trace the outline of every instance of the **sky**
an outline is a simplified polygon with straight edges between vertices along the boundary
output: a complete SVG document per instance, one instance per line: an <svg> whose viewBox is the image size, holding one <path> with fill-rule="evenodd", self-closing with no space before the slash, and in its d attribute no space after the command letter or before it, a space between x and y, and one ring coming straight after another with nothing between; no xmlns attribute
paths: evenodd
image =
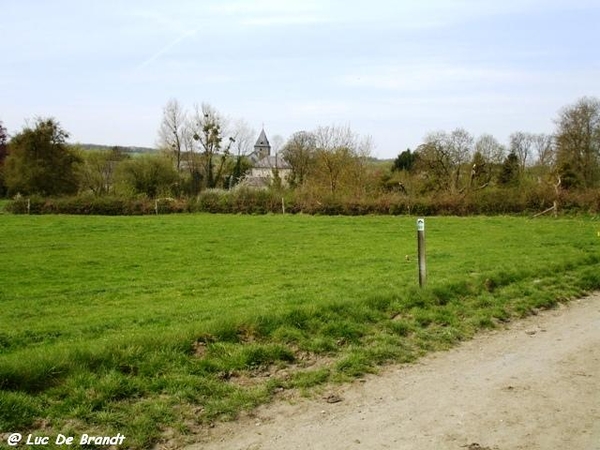
<svg viewBox="0 0 600 450"><path fill-rule="evenodd" d="M332 125L349 127L358 135L371 137L374 157L393 158L407 148L415 149L429 132L462 127L476 137L488 132L505 145L513 132L553 133L559 111L584 96L600 97L600 3L596 0L373 0L369 1L337 0L0 0L0 120L13 136L33 117L55 117L71 136L70 142L155 147L163 108L173 97L189 111L197 104L208 103L226 117L245 120L258 133L263 126L269 138L278 135L286 139L294 132Z"/></svg>

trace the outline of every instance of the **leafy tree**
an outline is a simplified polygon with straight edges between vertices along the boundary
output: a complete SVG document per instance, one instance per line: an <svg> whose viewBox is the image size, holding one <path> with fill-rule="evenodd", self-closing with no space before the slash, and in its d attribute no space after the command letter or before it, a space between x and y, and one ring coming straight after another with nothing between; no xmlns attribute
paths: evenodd
<svg viewBox="0 0 600 450"><path fill-rule="evenodd" d="M145 194L154 199L160 195L171 195L178 180L178 175L176 170L170 160L160 155L145 155L124 161L120 164L118 169L119 177L125 185L129 187L134 194Z"/></svg>
<svg viewBox="0 0 600 450"><path fill-rule="evenodd" d="M398 155L393 164L392 171L400 171L404 170L410 172L413 168L418 159L418 153L412 152L409 148Z"/></svg>
<svg viewBox="0 0 600 450"><path fill-rule="evenodd" d="M557 120L556 143L558 170L562 178L577 176L573 181L573 186L578 185L585 188L597 187L600 182L600 99L585 97L561 111Z"/></svg>
<svg viewBox="0 0 600 450"><path fill-rule="evenodd" d="M481 189L488 186L492 178L491 166L486 160L481 152L476 151L473 157L471 164L471 171L469 187L472 189Z"/></svg>
<svg viewBox="0 0 600 450"><path fill-rule="evenodd" d="M443 132L430 133L425 137L424 141L417 149L419 156L419 169L426 174L429 187L435 190L444 190L449 189L454 163L444 144L446 134Z"/></svg>
<svg viewBox="0 0 600 450"><path fill-rule="evenodd" d="M284 159L291 167L291 173L288 181L292 187L302 186L313 169L315 164L316 146L316 139L314 134L306 131L300 131L293 134L282 149L282 154Z"/></svg>
<svg viewBox="0 0 600 450"><path fill-rule="evenodd" d="M7 156L8 152L7 146L8 142L8 133L2 122L0 120L0 197L6 196L6 187L4 181L4 168L5 160Z"/></svg>
<svg viewBox="0 0 600 450"><path fill-rule="evenodd" d="M229 171L230 175L228 176L227 187L230 189L235 186L238 185L248 171L250 171L252 167L252 163L245 155L237 154L233 162Z"/></svg>
<svg viewBox="0 0 600 450"><path fill-rule="evenodd" d="M128 157L121 151L119 147L114 147L109 151L90 151L80 152L80 157L81 161L78 165L78 169L80 181L80 185L83 190L89 190L96 196L106 195L112 192L115 182L116 169L119 163Z"/></svg>
<svg viewBox="0 0 600 450"><path fill-rule="evenodd" d="M10 193L52 195L71 194L76 192L78 188L78 183L75 166L79 159L70 149L66 142L69 135L54 118L36 118L33 127L25 126L23 130L12 138L9 143L9 153L5 165L5 183Z"/></svg>
<svg viewBox="0 0 600 450"><path fill-rule="evenodd" d="M223 142L225 121L214 108L207 104L203 104L201 110L196 108L193 137L194 141L198 144L202 157L201 165L203 170L201 177L205 188L214 188L223 183L224 178L223 170L230 154L230 149L235 140L233 136L229 137L228 141L224 146Z"/></svg>
<svg viewBox="0 0 600 450"><path fill-rule="evenodd" d="M514 186L518 185L520 178L520 162L519 158L515 152L510 152L505 159L502 166L498 181L499 184L505 186Z"/></svg>
<svg viewBox="0 0 600 450"><path fill-rule="evenodd" d="M571 162L567 161L563 161L560 167L560 186L565 189L575 189L581 186L582 183L581 174L572 167Z"/></svg>

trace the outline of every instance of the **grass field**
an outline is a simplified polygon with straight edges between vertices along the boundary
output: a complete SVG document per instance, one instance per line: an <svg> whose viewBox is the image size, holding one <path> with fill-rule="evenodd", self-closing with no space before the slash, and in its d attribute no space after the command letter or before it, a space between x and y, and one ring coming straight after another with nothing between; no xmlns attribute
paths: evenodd
<svg viewBox="0 0 600 450"><path fill-rule="evenodd" d="M327 382L343 381L374 370L382 363L411 361L427 351L449 347L479 331L600 287L600 223L592 218L534 219L504 217L430 218L426 219L428 282L426 289L417 288L415 217L353 217L190 215L128 217L18 216L3 214L0 219L0 433L18 431L48 434L125 434L125 447L144 448L159 440L177 439L212 421L231 417L290 389L305 389Z"/></svg>

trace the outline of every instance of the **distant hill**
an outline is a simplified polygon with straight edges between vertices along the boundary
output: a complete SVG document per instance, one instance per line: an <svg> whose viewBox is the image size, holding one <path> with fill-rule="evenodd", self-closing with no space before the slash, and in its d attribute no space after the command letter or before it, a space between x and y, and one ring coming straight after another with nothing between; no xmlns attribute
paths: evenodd
<svg viewBox="0 0 600 450"><path fill-rule="evenodd" d="M75 144L84 150L91 151L108 151L112 150L116 148L125 153L132 154L147 154L159 152L154 148L145 147L129 146L125 146L93 144Z"/></svg>
<svg viewBox="0 0 600 450"><path fill-rule="evenodd" d="M86 151L110 151L116 148L127 154L134 155L150 154L159 152L160 150L148 147L128 146L93 144L86 143L86 144L78 143L74 145ZM386 159L381 159L374 157L368 157L369 164L373 166L381 166L386 167L393 164L394 158Z"/></svg>

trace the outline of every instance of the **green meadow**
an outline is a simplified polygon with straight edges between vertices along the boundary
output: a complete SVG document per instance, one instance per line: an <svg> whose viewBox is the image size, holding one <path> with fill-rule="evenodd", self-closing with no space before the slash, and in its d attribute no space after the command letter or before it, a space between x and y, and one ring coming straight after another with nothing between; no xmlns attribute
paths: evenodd
<svg viewBox="0 0 600 450"><path fill-rule="evenodd" d="M56 216L16 216L3 213L0 217L0 434L17 431L41 436L63 434L126 435L126 448L145 448L161 441L179 442L213 421L235 418L238 413L290 392L308 392L327 383L343 382L377 370L383 364L412 361L427 352L447 348L478 333L600 288L600 223L596 218L436 217L426 218L427 286L418 288L415 217L342 217L291 215L185 215L122 217Z"/></svg>

